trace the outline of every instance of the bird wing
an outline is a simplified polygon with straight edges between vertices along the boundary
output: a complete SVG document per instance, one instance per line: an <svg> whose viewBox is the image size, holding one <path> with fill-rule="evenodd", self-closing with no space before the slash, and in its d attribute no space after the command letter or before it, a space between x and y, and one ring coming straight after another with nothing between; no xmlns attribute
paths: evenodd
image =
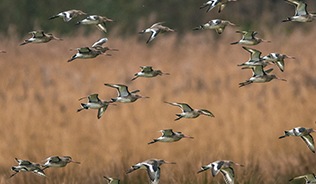
<svg viewBox="0 0 316 184"><path fill-rule="evenodd" d="M44 31L40 30L41 31L34 31L30 32L33 36L35 38L40 38L45 37Z"/></svg>
<svg viewBox="0 0 316 184"><path fill-rule="evenodd" d="M167 136L166 137L174 135L174 131L173 133L172 129L165 129L167 130L162 130L162 131L163 136Z"/></svg>
<svg viewBox="0 0 316 184"><path fill-rule="evenodd" d="M279 59L276 63L279 68L283 73L284 69L284 61L282 58L280 61Z"/></svg>
<svg viewBox="0 0 316 184"><path fill-rule="evenodd" d="M98 99L98 94L91 94L93 95L89 95L88 98L90 103L95 103L100 101L99 97Z"/></svg>
<svg viewBox="0 0 316 184"><path fill-rule="evenodd" d="M160 169L157 164L157 162L152 163L154 164L144 164L147 168L147 172L149 177L150 183L151 184L158 184L160 177Z"/></svg>
<svg viewBox="0 0 316 184"><path fill-rule="evenodd" d="M213 117L215 117L211 112L205 109L202 109L200 110L202 114Z"/></svg>
<svg viewBox="0 0 316 184"><path fill-rule="evenodd" d="M232 168L230 167L226 168L224 168L220 170L224 178L226 184L234 184L234 172Z"/></svg>
<svg viewBox="0 0 316 184"><path fill-rule="evenodd" d="M97 118L100 119L106 110L108 106L109 105L106 105L104 106L100 108L99 107Z"/></svg>
<svg viewBox="0 0 316 184"><path fill-rule="evenodd" d="M63 16L63 20L66 22L68 22L74 17L75 13L75 11L71 10L70 11L66 11L61 14L65 15Z"/></svg>
<svg viewBox="0 0 316 184"><path fill-rule="evenodd" d="M150 28L153 28L159 25L163 25L161 24L166 23L164 21L162 22L158 22L152 25Z"/></svg>
<svg viewBox="0 0 316 184"><path fill-rule="evenodd" d="M309 134L307 135L301 136L301 137L307 145L312 152L315 153L315 149L313 137Z"/></svg>
<svg viewBox="0 0 316 184"><path fill-rule="evenodd" d="M154 71L153 70L151 66L143 66L141 67L142 71L142 72L146 73Z"/></svg>
<svg viewBox="0 0 316 184"><path fill-rule="evenodd" d="M305 179L307 183L308 181L311 182L315 182L316 180L315 176L312 172L311 174L308 174L300 176L295 177L289 180L290 181L300 179Z"/></svg>
<svg viewBox="0 0 316 184"><path fill-rule="evenodd" d="M158 30L154 29L151 30L152 33L146 43L148 43L154 39L158 34L160 32L159 28Z"/></svg>
<svg viewBox="0 0 316 184"><path fill-rule="evenodd" d="M244 31L242 32L243 34L243 38L244 40L248 40L253 39L253 31Z"/></svg>
<svg viewBox="0 0 316 184"><path fill-rule="evenodd" d="M76 49L80 52L78 53L87 53L91 52L91 49L88 47L83 47L82 48L78 48Z"/></svg>
<svg viewBox="0 0 316 184"><path fill-rule="evenodd" d="M260 59L261 52L255 49L245 47L241 47L250 53L250 60L257 61L261 60Z"/></svg>
<svg viewBox="0 0 316 184"><path fill-rule="evenodd" d="M212 173L212 176L215 177L217 175L221 168L224 163L223 161L218 161L220 162L215 162L211 164L212 166L212 171L211 169Z"/></svg>
<svg viewBox="0 0 316 184"><path fill-rule="evenodd" d="M306 9L307 5L307 4L301 1L295 0L284 0L287 2L291 4L296 6L295 15L296 16L306 15L308 14Z"/></svg>
<svg viewBox="0 0 316 184"><path fill-rule="evenodd" d="M187 104L183 103L174 103L164 102L169 104L175 106L177 106L181 108L183 112L187 112L192 111L194 110Z"/></svg>
<svg viewBox="0 0 316 184"><path fill-rule="evenodd" d="M45 177L47 177L42 169L39 168L33 171L31 171L35 174Z"/></svg>
<svg viewBox="0 0 316 184"><path fill-rule="evenodd" d="M115 88L118 90L118 96L120 97L129 96L130 94L128 90L128 87L124 85L118 84L104 84L107 86Z"/></svg>
<svg viewBox="0 0 316 184"><path fill-rule="evenodd" d="M259 66L254 66L252 69L254 78L256 76L263 76L265 74L263 70L263 66L261 65L257 65Z"/></svg>
<svg viewBox="0 0 316 184"><path fill-rule="evenodd" d="M219 13L225 8L226 4L226 3L222 4L221 4L219 8Z"/></svg>
<svg viewBox="0 0 316 184"><path fill-rule="evenodd" d="M98 28L99 29L102 31L105 31L103 32L107 33L106 26L104 22L102 23L100 23L96 25Z"/></svg>
<svg viewBox="0 0 316 184"><path fill-rule="evenodd" d="M109 40L105 37L100 39L91 46L93 47L103 47L101 46Z"/></svg>
<svg viewBox="0 0 316 184"><path fill-rule="evenodd" d="M58 157L60 156L54 156L50 157L43 161L48 161L53 163L57 163L61 161L62 160Z"/></svg>

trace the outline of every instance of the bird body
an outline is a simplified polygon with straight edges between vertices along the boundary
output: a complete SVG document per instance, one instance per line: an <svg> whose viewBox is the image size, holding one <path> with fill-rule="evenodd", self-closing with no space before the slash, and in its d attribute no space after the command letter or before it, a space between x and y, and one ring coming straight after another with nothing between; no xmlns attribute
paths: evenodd
<svg viewBox="0 0 316 184"><path fill-rule="evenodd" d="M212 117L215 117L211 112L205 109L192 109L188 104L182 103L176 103L164 102L171 105L180 107L182 111L182 113L180 114L176 114L178 117L175 121L180 119L184 117L185 118L196 118L200 115L202 114L205 115Z"/></svg>
<svg viewBox="0 0 316 184"><path fill-rule="evenodd" d="M57 156L54 156L50 157L42 161L46 161L47 162L43 165L41 166L45 167L45 169L49 167L64 167L69 163L71 162L74 163L80 164L80 162L73 161L71 157L69 156L65 156L61 157Z"/></svg>
<svg viewBox="0 0 316 184"><path fill-rule="evenodd" d="M41 30L39 31L33 31L28 33L32 34L32 37L26 40L21 44L19 45L24 45L28 43L45 43L50 41L54 39L57 40L62 40L62 39L55 37L53 34L49 33L43 33L45 32Z"/></svg>
<svg viewBox="0 0 316 184"><path fill-rule="evenodd" d="M293 129L288 131L285 131L283 136L280 136L279 139L281 139L290 136L294 136L301 137L308 147L313 153L315 153L315 149L313 137L309 134L316 131L311 128L297 127Z"/></svg>
<svg viewBox="0 0 316 184"><path fill-rule="evenodd" d="M85 98L88 98L88 103L81 103L82 108L77 110L77 112L80 112L81 110L88 109L98 109L98 111L97 118L100 119L104 113L110 103L112 103L112 102L100 100L98 97L98 94L91 94L93 95L88 95L90 96L80 98L79 100L81 100Z"/></svg>
<svg viewBox="0 0 316 184"><path fill-rule="evenodd" d="M214 178L220 171L223 176L226 184L234 184L234 172L232 167L230 166L234 164L235 165L242 166L242 167L244 166L239 164L231 161L225 160L219 160L221 161L217 161L213 162L206 166L202 166L200 171L196 172L199 173L205 171L209 169L211 169L212 175Z"/></svg>
<svg viewBox="0 0 316 184"><path fill-rule="evenodd" d="M39 168L41 167L41 165L37 163L33 163L27 160L20 160L16 158L15 159L19 164L18 166L14 166L10 169L13 171L15 171L15 173L10 176L10 178L17 174L18 173L22 171L26 172L29 171L34 173L35 174L46 177L45 173L44 173L43 169Z"/></svg>
<svg viewBox="0 0 316 184"><path fill-rule="evenodd" d="M208 12L214 8L215 6L219 6L219 8L218 12L220 13L224 8L229 1L238 1L236 0L210 0L208 1L201 6L200 9L204 8L208 6L206 13L207 12Z"/></svg>
<svg viewBox="0 0 316 184"><path fill-rule="evenodd" d="M140 34L147 33L151 32L151 36L149 38L146 43L148 43L154 39L158 34L158 33L173 32L174 32L174 30L162 25L165 22L160 22L153 24L151 27L141 31L141 32L138 33Z"/></svg>
<svg viewBox="0 0 316 184"><path fill-rule="evenodd" d="M150 159L132 166L132 169L129 170L125 173L127 174L139 169L146 169L149 177L149 180L150 184L157 184L159 183L160 175L160 166L165 163L168 164L176 164L172 162L163 161L165 160L155 159Z"/></svg>
<svg viewBox="0 0 316 184"><path fill-rule="evenodd" d="M103 84L105 85L114 88L116 88L118 92L118 97L116 98L112 98L111 100L112 102L116 102L129 103L134 102L139 98L148 98L150 97L141 96L137 94L133 94L139 92L139 90L137 90L130 92L128 91L128 87L126 85L116 84Z"/></svg>
<svg viewBox="0 0 316 184"><path fill-rule="evenodd" d="M226 20L214 19L212 20L211 20L203 25L201 25L193 30L208 29L213 29L219 34L221 34L224 30L227 25L238 26Z"/></svg>
<svg viewBox="0 0 316 184"><path fill-rule="evenodd" d="M141 67L141 72L136 73L135 76L137 76L133 78L132 81L138 78L138 77L142 77L149 78L155 77L159 75L170 75L169 73L165 73L160 70L153 70L151 66L141 66L140 69Z"/></svg>
<svg viewBox="0 0 316 184"><path fill-rule="evenodd" d="M282 22L292 21L301 22L310 22L314 20L316 16L316 13L311 13L307 12L307 8L306 10L307 4L300 0L284 0L287 2L295 6L296 6L295 15L284 20Z"/></svg>
<svg viewBox="0 0 316 184"><path fill-rule="evenodd" d="M253 31L236 31L236 33L240 33L244 35L243 36L242 39L237 42L231 43L231 45L237 44L252 45L256 45L262 42L271 42L260 38L255 37L255 35L259 32Z"/></svg>
<svg viewBox="0 0 316 184"><path fill-rule="evenodd" d="M68 22L73 18L79 15L85 15L87 14L80 10L69 10L67 11L61 12L56 15L55 15L50 18L49 19L49 20L60 17L63 17L63 20L66 22Z"/></svg>
<svg viewBox="0 0 316 184"><path fill-rule="evenodd" d="M160 130L159 132L163 133L162 134L162 136L158 138L153 140L153 141L148 143L148 144L152 144L156 142L174 142L178 141L183 138L189 138L193 139L193 137L190 137L185 135L180 132L173 132L172 129L168 129L164 130Z"/></svg>
<svg viewBox="0 0 316 184"><path fill-rule="evenodd" d="M237 66L247 66L242 69L249 68L253 68L255 66L259 66L260 64L263 68L269 64L269 61L264 60L261 56L261 52L255 49L250 48L246 47L241 47L250 53L250 57L249 61L246 62L239 65Z"/></svg>

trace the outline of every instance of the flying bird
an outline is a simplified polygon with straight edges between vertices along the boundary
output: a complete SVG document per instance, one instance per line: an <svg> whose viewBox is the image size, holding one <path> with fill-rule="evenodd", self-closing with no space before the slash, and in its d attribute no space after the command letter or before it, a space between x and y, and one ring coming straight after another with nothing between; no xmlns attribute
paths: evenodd
<svg viewBox="0 0 316 184"><path fill-rule="evenodd" d="M175 115L179 117L175 119L175 121L180 119L184 117L185 118L196 118L200 115L202 114L205 115L212 117L215 117L211 112L205 109L192 109L188 104L182 103L176 103L164 102L171 105L180 107L182 111L182 113L181 114L177 114Z"/></svg>
<svg viewBox="0 0 316 184"><path fill-rule="evenodd" d="M204 8L208 6L206 13L207 12L208 12L214 8L215 6L219 6L219 8L218 12L220 13L224 8L229 1L238 1L236 0L210 0L208 1L201 6L200 9Z"/></svg>
<svg viewBox="0 0 316 184"><path fill-rule="evenodd" d="M133 168L129 170L125 173L127 174L139 169L146 169L149 177L150 184L157 184L159 183L160 175L160 166L165 163L168 164L175 164L175 163L157 159L150 159L143 162L141 162L131 167Z"/></svg>
<svg viewBox="0 0 316 184"><path fill-rule="evenodd" d="M40 164L31 162L27 160L22 160L15 158L19 165L17 166L13 166L11 170L16 172L10 176L10 178L17 174L18 173L22 171L27 172L32 172L37 175L46 177L45 173L44 172L42 168L41 170L41 166Z"/></svg>
<svg viewBox="0 0 316 184"><path fill-rule="evenodd" d="M79 100L81 100L85 98L88 98L88 103L81 103L82 108L77 110L77 112L80 112L81 110L88 109L98 109L98 111L97 118L100 119L106 110L109 104L113 102L108 101L104 101L99 99L98 96L98 94L93 94L88 96L80 98Z"/></svg>
<svg viewBox="0 0 316 184"><path fill-rule="evenodd" d="M50 167L65 167L67 164L72 162L73 163L80 164L80 162L73 161L71 157L69 156L63 156L61 157L57 156L54 156L50 157L42 161L46 161L46 163L41 167L46 167L43 170Z"/></svg>
<svg viewBox="0 0 316 184"><path fill-rule="evenodd" d="M305 179L306 180L306 184L309 184L316 183L316 178L314 174L315 173L311 173L311 174L302 175L302 176L295 177L289 180L290 181L300 179Z"/></svg>
<svg viewBox="0 0 316 184"><path fill-rule="evenodd" d="M239 83L239 87L241 87L254 83L260 83L269 82L274 79L282 80L283 81L287 81L284 79L279 78L275 75L269 75L269 73L274 69L270 69L265 71L264 72L262 64L257 66L253 66L252 69L253 75L250 79L245 82Z"/></svg>
<svg viewBox="0 0 316 184"><path fill-rule="evenodd" d="M98 29L105 32L106 33L107 31L106 26L106 22L113 22L113 20L112 19L108 19L108 18L104 16L95 15L91 15L87 17L87 18L80 21L76 23L77 25L81 24L86 25L96 25Z"/></svg>
<svg viewBox="0 0 316 184"><path fill-rule="evenodd" d="M214 178L220 171L223 176L226 184L234 184L234 172L232 167L230 166L234 164L235 165L242 166L242 167L244 166L239 164L231 161L225 160L219 160L221 161L217 161L213 162L206 166L202 166L200 171L196 172L199 173L205 171L209 169L211 169L212 175Z"/></svg>
<svg viewBox="0 0 316 184"><path fill-rule="evenodd" d="M303 22L310 22L314 20L314 17L316 17L316 13L311 13L307 12L307 8L306 10L307 4L300 0L284 0L287 2L295 6L296 6L295 13L295 15L284 20L282 22L292 21Z"/></svg>
<svg viewBox="0 0 316 184"><path fill-rule="evenodd" d="M162 25L165 22L160 22L153 24L151 27L141 31L141 32L138 33L141 34L151 32L151 35L146 43L148 43L154 39L158 34L158 33L173 32L174 32L174 30Z"/></svg>
<svg viewBox="0 0 316 184"><path fill-rule="evenodd" d="M139 92L141 90L135 90L131 92L128 91L128 87L126 85L118 84L103 84L105 85L114 88L116 88L118 92L118 97L116 98L111 98L111 102L116 102L129 103L134 102L139 98L148 98L150 97L141 96L135 93Z"/></svg>
<svg viewBox="0 0 316 184"><path fill-rule="evenodd" d="M226 20L216 19L212 19L214 20L211 20L203 25L200 25L199 27L192 29L194 30L209 29L213 29L219 34L221 34L224 30L227 25L236 26L238 26Z"/></svg>
<svg viewBox="0 0 316 184"><path fill-rule="evenodd" d="M49 20L54 19L59 17L63 17L63 20L66 22L68 22L73 18L79 15L85 15L87 14L80 10L69 10L67 11L61 12L56 15L53 16L49 18Z"/></svg>
<svg viewBox="0 0 316 184"><path fill-rule="evenodd" d="M270 65L270 62L266 60L264 60L261 56L261 52L255 49L250 48L246 47L241 47L250 53L250 58L247 62L237 65L238 66L245 66L245 67L241 69L252 68L255 66L259 66L260 64L263 68L266 67L269 63Z"/></svg>
<svg viewBox="0 0 316 184"><path fill-rule="evenodd" d="M159 75L170 75L169 73L165 73L160 70L153 70L151 66L141 66L140 69L141 67L141 72L136 73L134 76L137 76L133 78L132 81L138 78L138 77L142 77L149 78L155 77Z"/></svg>
<svg viewBox="0 0 316 184"><path fill-rule="evenodd" d="M187 136L183 134L180 132L173 132L173 130L171 129L167 129L165 130L160 130L159 132L163 133L162 134L162 136L158 138L153 140L153 141L148 143L148 144L152 144L156 142L174 142L178 141L183 138L188 138L193 139L193 137Z"/></svg>
<svg viewBox="0 0 316 184"><path fill-rule="evenodd" d="M256 33L257 34L259 33L256 31L236 31L236 33L240 33L244 35L243 36L242 39L237 42L231 43L231 45L237 44L252 45L256 45L262 42L271 42L260 38L255 37Z"/></svg>
<svg viewBox="0 0 316 184"><path fill-rule="evenodd" d="M30 43L45 43L50 41L54 39L57 40L62 40L62 39L55 37L53 34L49 33L44 33L44 31L40 30L36 31L28 32L33 35L32 36L32 37L26 40L21 44L19 45L24 45Z"/></svg>
<svg viewBox="0 0 316 184"><path fill-rule="evenodd" d="M120 180L115 178L111 178L104 176L104 177L108 182L108 184L120 184Z"/></svg>
<svg viewBox="0 0 316 184"><path fill-rule="evenodd" d="M103 44L107 42L108 39L106 38L101 38L90 47L84 47L75 49L78 51L75 55L73 55L71 59L68 60L68 62L70 62L78 58L81 59L88 59L97 57L99 55L104 55L111 56L111 54L104 53L108 50L113 51L118 51L117 49L113 49L108 47L102 47Z"/></svg>
<svg viewBox="0 0 316 184"><path fill-rule="evenodd" d="M282 72L284 72L284 59L286 58L295 59L295 57L285 55L285 54L274 53L270 53L269 55L263 57L262 59L266 61L272 62L277 65Z"/></svg>
<svg viewBox="0 0 316 184"><path fill-rule="evenodd" d="M315 149L313 137L309 134L316 131L311 128L297 127L293 129L288 131L285 131L283 136L280 136L279 139L281 139L290 136L294 136L301 137L308 147L313 153L315 153Z"/></svg>

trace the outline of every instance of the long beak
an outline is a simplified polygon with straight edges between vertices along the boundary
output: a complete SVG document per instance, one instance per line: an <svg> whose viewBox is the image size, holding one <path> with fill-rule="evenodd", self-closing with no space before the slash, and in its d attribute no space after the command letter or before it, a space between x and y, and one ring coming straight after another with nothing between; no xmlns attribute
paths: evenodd
<svg viewBox="0 0 316 184"><path fill-rule="evenodd" d="M170 75L171 74L162 72L162 74L166 75Z"/></svg>
<svg viewBox="0 0 316 184"><path fill-rule="evenodd" d="M56 40L64 41L62 40L64 39L58 38L54 36L53 38Z"/></svg>
<svg viewBox="0 0 316 184"><path fill-rule="evenodd" d="M282 79L277 77L276 79L278 79L284 81L288 81L286 79Z"/></svg>
<svg viewBox="0 0 316 184"><path fill-rule="evenodd" d="M245 166L237 163L233 163L238 166L244 167Z"/></svg>
<svg viewBox="0 0 316 184"><path fill-rule="evenodd" d="M111 19L106 19L106 21L113 22L115 21Z"/></svg>
<svg viewBox="0 0 316 184"><path fill-rule="evenodd" d="M286 56L286 58L293 59L297 59L294 57L290 56Z"/></svg>
<svg viewBox="0 0 316 184"><path fill-rule="evenodd" d="M240 26L233 23L229 22L229 25L236 26Z"/></svg>
<svg viewBox="0 0 316 184"><path fill-rule="evenodd" d="M151 98L149 97L143 96L139 96L139 98Z"/></svg>
<svg viewBox="0 0 316 184"><path fill-rule="evenodd" d="M109 50L114 51L118 51L120 50L116 49L109 48Z"/></svg>
<svg viewBox="0 0 316 184"><path fill-rule="evenodd" d="M70 162L78 164L82 164L79 162L73 161L71 160Z"/></svg>
<svg viewBox="0 0 316 184"><path fill-rule="evenodd" d="M194 137L186 136L183 137L186 138L194 139Z"/></svg>
<svg viewBox="0 0 316 184"><path fill-rule="evenodd" d="M260 41L270 43L271 41L261 39L263 40Z"/></svg>
<svg viewBox="0 0 316 184"><path fill-rule="evenodd" d="M164 161L164 163L169 164L177 164L174 162L170 162Z"/></svg>

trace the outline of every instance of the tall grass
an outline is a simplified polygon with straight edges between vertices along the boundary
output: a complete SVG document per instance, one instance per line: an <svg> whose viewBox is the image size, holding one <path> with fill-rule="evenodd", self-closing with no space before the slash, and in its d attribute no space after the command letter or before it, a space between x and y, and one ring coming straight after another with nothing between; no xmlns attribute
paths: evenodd
<svg viewBox="0 0 316 184"><path fill-rule="evenodd" d="M247 80L252 75L250 70L241 70L236 65L248 60L249 54L238 45L232 46L228 44L240 39L240 35L234 33L236 28L228 27L222 35L218 36L211 31L204 30L193 34L187 34L180 40L172 33L159 36L149 44L145 44L148 34L125 39L109 37L107 46L119 49L119 52L111 52L112 56L99 56L94 59L79 59L66 63L75 52L69 49L90 45L102 36L97 32L89 37L64 38L64 41L52 41L46 44L30 44L19 47L20 40L2 38L1 49L8 51L0 56L0 103L2 107L0 113L1 120L0 139L0 183L45 183L49 184L72 183L105 183L103 175L120 179L125 183L147 183L146 171L136 171L125 176L125 171L132 165L150 158L157 158L178 163L174 165L165 164L161 168L161 183L224 183L221 176L211 177L209 172L196 174L200 167L216 160L227 159L245 165L245 167L234 167L237 183L288 183L289 178L316 171L315 156L301 139L292 137L279 140L284 131L299 126L312 128L315 126L316 78L314 56L316 35L312 33L305 35L303 30L296 30L290 35L284 34L284 27L271 34L266 30L260 30L258 36L273 41L254 46L265 55L274 52L295 56L295 60L287 59L284 73L274 67L273 73L282 78L288 79L286 83L276 80L263 84L253 84L238 89L238 83ZM102 100L107 100L117 95L116 90L102 85L105 83L118 83L128 85L130 90L140 89L140 94L151 98L138 100L134 103L110 105L102 118L97 120L97 110L87 110L77 113L80 106L79 98L97 92ZM20 173L10 179L10 168L16 164L14 157L37 162L54 155L69 155L76 161L81 161L80 165L70 164L63 168L52 168L45 170L48 178L43 178L30 173ZM162 103L164 101L189 103L193 108L209 109L216 118L202 116L196 119L184 119L173 121L181 109ZM170 128L195 138L181 140L175 143L158 143L147 145L152 139L160 136L158 130ZM139 71L139 66L148 65L171 74L150 79L140 78L132 82L133 74Z"/></svg>

